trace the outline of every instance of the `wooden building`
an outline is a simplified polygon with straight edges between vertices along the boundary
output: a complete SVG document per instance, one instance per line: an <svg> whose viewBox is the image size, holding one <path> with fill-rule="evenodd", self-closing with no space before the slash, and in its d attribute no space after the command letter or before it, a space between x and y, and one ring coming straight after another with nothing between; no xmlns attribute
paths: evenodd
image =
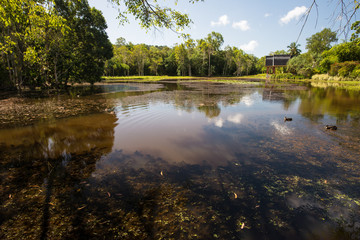
<svg viewBox="0 0 360 240"><path fill-rule="evenodd" d="M276 72L276 67L282 67L286 66L288 61L290 60L292 56L290 55L273 55L271 56L266 56L266 61L265 65L267 69L267 73L268 75L271 69L272 71L272 73L275 74Z"/></svg>

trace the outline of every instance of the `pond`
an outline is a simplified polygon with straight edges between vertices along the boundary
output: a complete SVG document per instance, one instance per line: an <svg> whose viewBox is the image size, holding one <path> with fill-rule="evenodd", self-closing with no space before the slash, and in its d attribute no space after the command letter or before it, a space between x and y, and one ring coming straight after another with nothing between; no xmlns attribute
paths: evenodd
<svg viewBox="0 0 360 240"><path fill-rule="evenodd" d="M97 94L87 95L79 88L70 95L48 97L6 98L1 100L0 135L0 239L360 239L360 93L294 84L257 83L233 84L189 82L129 83L110 85L97 85ZM337 125L337 130L326 129L324 125ZM284 117L292 118L292 121L284 121Z"/></svg>

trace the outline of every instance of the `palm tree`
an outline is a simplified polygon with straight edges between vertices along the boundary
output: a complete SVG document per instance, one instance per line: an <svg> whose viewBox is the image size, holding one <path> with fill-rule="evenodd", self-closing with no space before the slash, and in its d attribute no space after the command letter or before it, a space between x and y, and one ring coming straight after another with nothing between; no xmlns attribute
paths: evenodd
<svg viewBox="0 0 360 240"><path fill-rule="evenodd" d="M300 44L295 43L297 42L293 42L288 46L286 47L289 49L288 52L291 56L295 56L300 55L301 51L299 48L300 46Z"/></svg>

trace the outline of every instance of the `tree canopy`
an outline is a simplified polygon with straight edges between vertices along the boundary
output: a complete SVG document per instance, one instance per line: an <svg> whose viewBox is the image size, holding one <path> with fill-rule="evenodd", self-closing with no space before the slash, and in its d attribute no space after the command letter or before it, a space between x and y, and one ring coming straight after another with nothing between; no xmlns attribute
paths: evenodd
<svg viewBox="0 0 360 240"><path fill-rule="evenodd" d="M182 43L178 44L171 48L166 46L149 46L142 44L133 45L132 43L126 43L122 37L114 46L114 57L106 62L105 73L108 76L133 75L147 75L151 74L155 75L204 76L214 75L219 76L230 76L234 75L239 76L247 74L255 74L262 70L264 63L258 65L258 58L235 47L226 46L224 50L221 49L224 39L220 33L212 32L205 37L198 40L188 39ZM126 44L122 45L116 44L120 41Z"/></svg>
<svg viewBox="0 0 360 240"><path fill-rule="evenodd" d="M156 27L173 29L178 31L188 27L191 21L188 15L180 12L171 8L162 6L155 1L141 0L108 0L120 8L124 6L127 9L123 11L119 10L119 18L122 23L127 21L127 17L129 14L134 16L138 20L140 21L141 26L146 27L144 28ZM188 0L189 3L193 3L198 2L204 0ZM172 1L176 3L177 0Z"/></svg>
<svg viewBox="0 0 360 240"><path fill-rule="evenodd" d="M338 35L334 32L333 32L328 28L326 28L319 32L306 39L307 42L306 47L309 51L313 53L320 54L326 50L329 50L331 47L331 43L335 42L338 40L336 36Z"/></svg>
<svg viewBox="0 0 360 240"><path fill-rule="evenodd" d="M112 46L105 31L107 27L105 20L100 11L89 6L87 0L70 1L66 0L41 0L7 1L1 0L0 11L0 49L1 53L0 64L0 69L7 71L7 77L2 76L2 81L20 90L25 87L58 88L66 86L68 82L88 82L93 83L100 80L103 73L104 61L112 57Z"/></svg>

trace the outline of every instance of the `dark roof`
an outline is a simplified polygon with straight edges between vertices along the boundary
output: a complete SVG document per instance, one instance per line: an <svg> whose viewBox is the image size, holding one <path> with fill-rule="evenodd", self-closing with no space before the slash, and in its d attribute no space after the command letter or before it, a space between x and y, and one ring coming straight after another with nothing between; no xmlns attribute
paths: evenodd
<svg viewBox="0 0 360 240"><path fill-rule="evenodd" d="M271 56L266 56L266 66L283 66L287 65L287 63L291 58L293 56L289 55L273 55Z"/></svg>

